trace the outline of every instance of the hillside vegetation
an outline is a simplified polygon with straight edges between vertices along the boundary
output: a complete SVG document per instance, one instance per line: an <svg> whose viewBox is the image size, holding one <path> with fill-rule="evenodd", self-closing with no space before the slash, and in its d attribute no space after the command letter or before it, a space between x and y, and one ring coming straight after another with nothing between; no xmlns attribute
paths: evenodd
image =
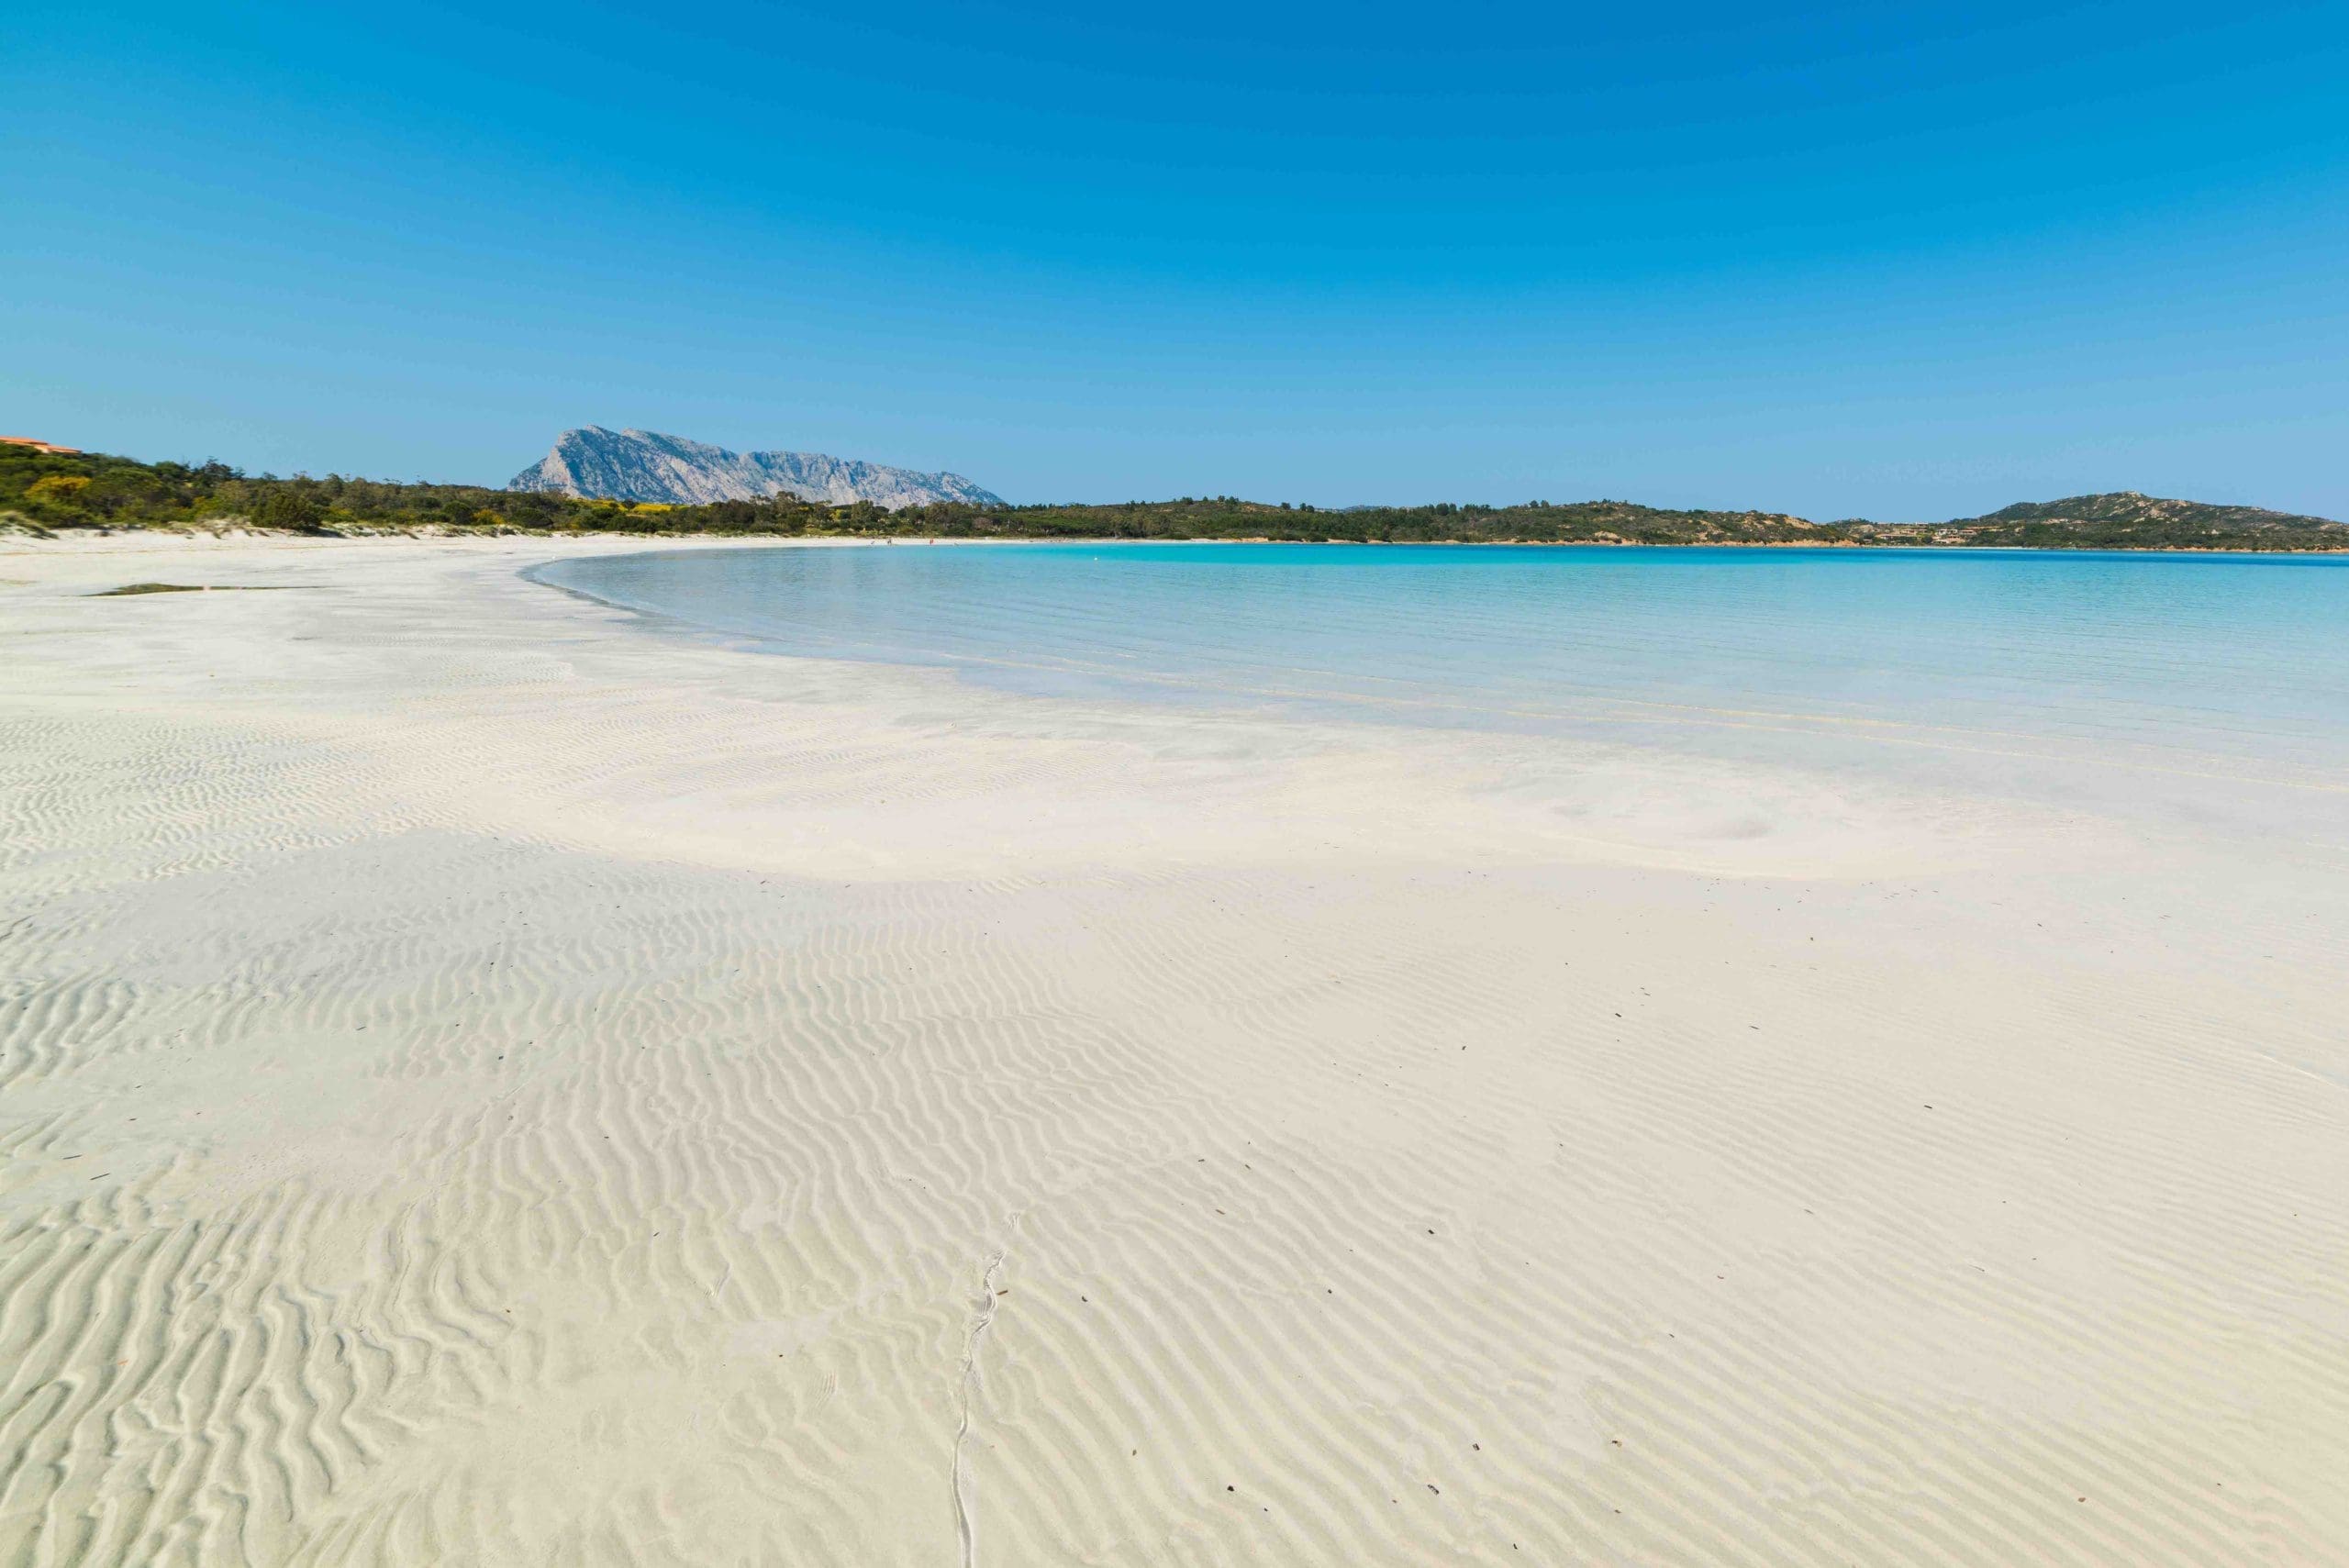
<svg viewBox="0 0 2349 1568"><path fill-rule="evenodd" d="M2349 525L2323 518L2245 506L2158 498L2133 492L2115 492L2032 503L2018 503L1986 515L1938 524L1899 525L1860 523L1843 525L1861 537L1894 543L1932 543L2016 548L2260 550L2349 550Z"/></svg>
<svg viewBox="0 0 2349 1568"><path fill-rule="evenodd" d="M962 538L1256 539L1288 540L1854 545L1939 543L2071 547L2299 550L2349 549L2349 528L2324 519L2121 495L2016 506L1987 517L1938 525L1819 524L1780 513L1659 509L1620 501L1353 508L1336 512L1219 496L1103 505L991 506L948 503L885 510L869 502L829 506L786 495L688 506L622 503L468 485L246 474L223 463L145 462L97 453L53 454L0 445L0 526L38 529L248 528L323 535L376 532L615 531L659 536L712 533L789 536L813 534Z"/></svg>

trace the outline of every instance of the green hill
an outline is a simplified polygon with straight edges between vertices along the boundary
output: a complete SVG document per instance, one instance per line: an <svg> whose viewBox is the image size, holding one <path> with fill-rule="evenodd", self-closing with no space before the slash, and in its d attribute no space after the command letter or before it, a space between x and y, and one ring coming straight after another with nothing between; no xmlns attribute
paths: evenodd
<svg viewBox="0 0 2349 1568"><path fill-rule="evenodd" d="M2018 503L1982 517L1963 521L1984 526L2049 524L2077 527L2144 526L2179 527L2212 532L2245 528L2340 528L2343 525L2321 517L2277 512L2262 508L2161 498L2126 491L2078 496L2043 503Z"/></svg>
<svg viewBox="0 0 2349 1568"><path fill-rule="evenodd" d="M1935 525L1854 524L1853 531L1887 542L2072 549L2161 549L2304 550L2349 549L2349 525L2330 519L2248 506L2164 498L2128 491L2011 505L1991 513Z"/></svg>
<svg viewBox="0 0 2349 1568"><path fill-rule="evenodd" d="M686 506L618 502L473 485L246 474L223 463L145 462L117 456L0 445L0 529L249 528L325 534L377 532L615 531L651 535L727 534L1057 538L1857 546L1959 545L2135 549L2349 550L2349 526L2325 519L2121 493L2023 505L1944 524L1816 523L1779 512L1661 509L1617 500L1493 506L1460 504L1331 510L1220 496L1113 504L1017 506L953 501L887 510L868 500L841 505L782 496Z"/></svg>

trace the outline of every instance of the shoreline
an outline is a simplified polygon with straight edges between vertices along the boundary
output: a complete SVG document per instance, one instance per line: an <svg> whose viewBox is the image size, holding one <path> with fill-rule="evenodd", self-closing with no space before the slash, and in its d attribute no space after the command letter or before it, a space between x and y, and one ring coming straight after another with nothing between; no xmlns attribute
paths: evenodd
<svg viewBox="0 0 2349 1568"><path fill-rule="evenodd" d="M1281 539L1271 536L1157 538L1069 535L966 537L914 535L577 531L546 532L518 529L462 531L425 528L360 528L327 534L242 528L213 529L193 527L0 531L0 555L25 549L114 539L171 539L217 543L261 541L354 543L396 539L447 542L517 538L548 544L635 541L664 548L702 543L832 546L864 545L1040 545L1132 546L1275 544L1354 547L1472 549L1591 549L1659 550L1812 550L1910 553L2025 553L2038 555L2184 555L2226 559L2254 557L2278 560L2349 555L2349 541L2289 550L2178 546L2045 546L1872 540L1729 540L1656 542L1629 539Z"/></svg>

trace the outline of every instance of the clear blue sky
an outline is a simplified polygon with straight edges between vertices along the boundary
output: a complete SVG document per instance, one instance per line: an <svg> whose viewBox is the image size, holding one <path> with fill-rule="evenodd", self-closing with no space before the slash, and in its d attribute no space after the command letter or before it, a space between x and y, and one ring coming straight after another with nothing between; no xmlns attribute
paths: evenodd
<svg viewBox="0 0 2349 1568"><path fill-rule="evenodd" d="M2349 514L2349 5L1754 6L863 6L809 9L720 4L528 6L26 6L0 47L0 429L151 458L216 456L254 469L505 482L568 426L593 422L960 471L1017 500L1214 494L1335 503L1605 497L1894 518L1950 517L2019 499L2116 487Z"/></svg>

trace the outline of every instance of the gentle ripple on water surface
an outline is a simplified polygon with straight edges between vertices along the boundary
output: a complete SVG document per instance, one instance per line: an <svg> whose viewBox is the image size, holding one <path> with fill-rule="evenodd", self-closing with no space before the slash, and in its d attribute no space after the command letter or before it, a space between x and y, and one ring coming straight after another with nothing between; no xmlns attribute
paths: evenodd
<svg viewBox="0 0 2349 1568"><path fill-rule="evenodd" d="M1523 729L1601 720L1619 725L1804 727L1929 744L2049 744L2124 763L2327 787L2349 770L2349 558L2080 552L1081 543L667 551L553 562L534 576L609 602L800 654L949 666L1008 690L1244 704L1404 722Z"/></svg>

